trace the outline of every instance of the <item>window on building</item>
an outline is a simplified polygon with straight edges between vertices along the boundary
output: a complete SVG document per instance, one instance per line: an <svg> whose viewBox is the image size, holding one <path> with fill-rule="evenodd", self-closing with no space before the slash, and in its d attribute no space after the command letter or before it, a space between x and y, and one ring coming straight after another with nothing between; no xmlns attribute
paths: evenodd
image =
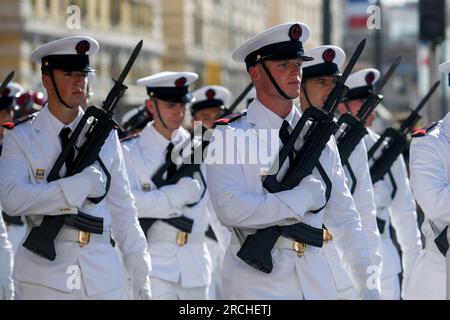
<svg viewBox="0 0 450 320"><path fill-rule="evenodd" d="M120 3L122 2L115 0L111 1L110 0L111 18L111 25L114 26L118 26L120 23Z"/></svg>
<svg viewBox="0 0 450 320"><path fill-rule="evenodd" d="M37 5L36 2L38 1L34 0L30 0L30 7L32 12L34 13L36 10Z"/></svg>
<svg viewBox="0 0 450 320"><path fill-rule="evenodd" d="M151 3L140 1L134 1L136 0L130 2L131 8L131 22L134 28L138 28L146 31L150 31L153 28L154 14L153 4Z"/></svg>
<svg viewBox="0 0 450 320"><path fill-rule="evenodd" d="M193 22L194 42L195 45L202 46L203 44L203 22L201 6L201 2L197 0L198 1L194 1L194 8L193 17L194 21Z"/></svg>

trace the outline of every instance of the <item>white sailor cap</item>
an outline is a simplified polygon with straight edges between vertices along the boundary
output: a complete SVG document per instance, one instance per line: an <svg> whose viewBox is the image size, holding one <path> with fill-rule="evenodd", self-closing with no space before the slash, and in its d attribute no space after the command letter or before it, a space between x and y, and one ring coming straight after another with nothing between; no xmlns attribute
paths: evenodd
<svg viewBox="0 0 450 320"><path fill-rule="evenodd" d="M245 62L248 70L251 67L264 60L281 60L295 58L301 58L305 61L313 59L305 55L303 45L308 39L310 34L310 30L308 26L299 22L291 22L276 26L258 34L241 44L234 52L232 56L235 61L240 62Z"/></svg>
<svg viewBox="0 0 450 320"><path fill-rule="evenodd" d="M340 75L342 66L345 61L346 56L344 51L340 48L336 46L328 45L324 45L312 49L305 52L305 55L312 57L314 60L309 61L305 61L302 66L303 74L303 79L328 75Z"/></svg>
<svg viewBox="0 0 450 320"><path fill-rule="evenodd" d="M150 98L156 98L167 101L184 103L193 102L193 97L189 90L189 85L198 79L198 75L196 73L188 72L172 72L167 71L137 80L137 84L147 88L147 92Z"/></svg>
<svg viewBox="0 0 450 320"><path fill-rule="evenodd" d="M228 105L231 95L230 91L226 88L222 86L212 85L200 88L192 93L196 102L190 106L191 114L201 110L213 107L218 107L224 111L226 105Z"/></svg>
<svg viewBox="0 0 450 320"><path fill-rule="evenodd" d="M448 74L449 80L448 82L450 87L450 61L446 61L448 62L445 62L439 65L438 69L440 72Z"/></svg>
<svg viewBox="0 0 450 320"><path fill-rule="evenodd" d="M374 88L375 83L379 80L380 76L380 72L376 69L372 68L366 68L353 73L349 76L345 84L349 88L349 92L345 98L345 100L349 100L362 99L367 98Z"/></svg>
<svg viewBox="0 0 450 320"><path fill-rule="evenodd" d="M56 40L43 45L38 48L32 53L31 58L36 63L41 64L41 71L47 70L58 69L68 71L79 71L90 72L94 70L90 67L89 60L89 56L95 54L99 48L98 42L93 38L86 36L74 36Z"/></svg>
<svg viewBox="0 0 450 320"><path fill-rule="evenodd" d="M7 86L0 94L0 110L9 109L14 110L18 110L18 107L16 105L16 99L20 97L23 92L25 91L23 87L19 84L15 82L10 82Z"/></svg>

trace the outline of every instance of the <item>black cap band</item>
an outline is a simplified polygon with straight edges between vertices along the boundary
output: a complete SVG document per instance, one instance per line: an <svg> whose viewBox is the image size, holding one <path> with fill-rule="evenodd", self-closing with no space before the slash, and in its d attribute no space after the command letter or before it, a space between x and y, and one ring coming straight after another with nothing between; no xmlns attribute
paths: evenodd
<svg viewBox="0 0 450 320"><path fill-rule="evenodd" d="M150 98L157 98L165 101L176 102L186 103L191 102L193 98L192 94L188 90L188 86L183 86L181 87L147 87L147 92Z"/></svg>
<svg viewBox="0 0 450 320"><path fill-rule="evenodd" d="M302 78L305 80L309 78L324 76L328 76L339 75L340 73L337 64L333 63L328 63L327 62L319 64L303 68L303 74Z"/></svg>
<svg viewBox="0 0 450 320"><path fill-rule="evenodd" d="M368 97L371 93L373 90L373 86L369 85L367 86L359 87L352 89L349 90L345 98L346 101L351 100L364 99Z"/></svg>
<svg viewBox="0 0 450 320"><path fill-rule="evenodd" d="M11 97L3 96L4 97L0 97L0 110L3 110L8 109L12 110L14 109L16 100L15 97Z"/></svg>
<svg viewBox="0 0 450 320"><path fill-rule="evenodd" d="M310 61L314 59L304 55L304 51L303 46L301 41L286 41L268 45L261 48L251 53L246 57L245 61L248 69L263 60L281 60L297 58L301 58L305 61Z"/></svg>
<svg viewBox="0 0 450 320"><path fill-rule="evenodd" d="M48 70L52 70L56 69L68 71L78 71L91 72L95 70L89 66L89 55L82 55L68 54L66 55L54 55L46 56L42 58L42 65L41 70L43 71Z"/></svg>
<svg viewBox="0 0 450 320"><path fill-rule="evenodd" d="M214 99L209 99L211 100L207 100L201 101L197 103L192 104L191 108L191 112L192 114L198 111L209 108L217 107L223 110L224 108L225 110L224 103L222 100Z"/></svg>

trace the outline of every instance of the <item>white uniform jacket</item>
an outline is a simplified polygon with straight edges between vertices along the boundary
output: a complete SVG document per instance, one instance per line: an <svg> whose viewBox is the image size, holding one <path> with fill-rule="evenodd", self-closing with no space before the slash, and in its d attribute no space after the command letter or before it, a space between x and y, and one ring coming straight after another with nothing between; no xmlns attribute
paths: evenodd
<svg viewBox="0 0 450 320"><path fill-rule="evenodd" d="M277 156L280 144L277 140L275 153L270 134L265 134L268 128L278 139L278 132L283 120L267 109L256 98L250 105L246 115L226 126L218 126L214 132L212 144L208 149L207 179L212 203L219 218L224 225L250 233L263 228L278 225L288 225L302 222L319 229L324 223L333 235L336 246L343 249L343 263L350 271L356 285L365 297L377 296L376 290L368 290L367 284L368 276L367 272L370 262L367 237L361 230L360 218L345 182L344 174L335 142L333 137L322 153L320 161L332 183L332 191L327 207L317 214L306 212L306 203L311 203L313 190L308 190L300 185L297 189L273 194L265 192L260 177L266 175L269 167L263 155L267 155L267 150L272 150L269 155L269 162ZM318 249L308 245L304 255L299 257L293 249L276 247L272 250L273 270L268 275L246 264L236 254L240 247L234 236L224 259L223 272L223 282L226 299L336 299L336 290L330 269ZM286 119L293 128L300 118L300 112L294 107ZM245 143L232 143L238 138L254 139L247 143L253 153L249 153ZM227 158L226 164L218 164L224 157L213 155L222 152L225 145ZM262 157L255 156L257 143ZM312 173L320 179L316 168ZM237 164L229 159L240 159Z"/></svg>
<svg viewBox="0 0 450 320"><path fill-rule="evenodd" d="M27 233L27 229L26 224L22 225L8 224L5 223L8 234L8 238L10 241L12 245L13 251L14 253L18 251L16 250L21 246L25 236ZM25 220L24 218L21 220Z"/></svg>
<svg viewBox="0 0 450 320"><path fill-rule="evenodd" d="M18 125L5 133L3 150L0 159L0 190L1 202L6 212L12 216L28 216L28 223L34 226L40 225L44 214L53 216L71 213L76 214L79 210L89 215L103 218L104 233L113 232L115 239L124 255L146 253L145 237L138 224L137 215L126 172L117 132L112 132L104 144L100 153L100 157L111 175L111 185L106 198L96 205L86 200L86 192L76 176L61 179L48 183L47 177L61 151L61 146L58 135L64 125L50 113L49 108L45 107L33 119ZM56 259L52 262L35 254L20 246L15 257L14 279L44 286L71 293L77 287L70 284L74 277L78 265L88 296L96 295L115 290L123 285L123 277L118 257L113 247L108 243L92 241L82 248L78 243L56 239L55 243ZM69 126L73 131L83 114L81 107L78 116Z"/></svg>
<svg viewBox="0 0 450 320"><path fill-rule="evenodd" d="M446 260L437 247L434 241L450 223L450 150L450 115L448 115L422 137L413 138L410 150L411 185L416 199L424 212L425 220L422 226L422 231L425 237L425 248L421 253L414 267L406 288L405 299L446 299L446 283L448 276L446 270Z"/></svg>
<svg viewBox="0 0 450 320"><path fill-rule="evenodd" d="M208 201L207 192L197 205L190 207L185 206L181 207L176 205L171 201L170 197L181 197L181 194L173 194L174 190L169 190L170 198L164 193L172 186L167 186L157 189L152 180L153 175L161 165L165 163L166 149L170 141L164 137L156 130L151 121L138 136L123 142L122 146L131 187L136 200L136 206L138 210L139 218L154 218L165 219L177 217L183 215L194 220L192 234L188 235L187 243L183 246L176 245L176 235L179 230L172 226L160 220L156 221L148 232L148 246L152 259L152 276L175 283L181 281L181 285L186 288L202 287L208 285L211 280L211 259L204 240L204 234L208 226L208 221L206 205ZM184 129L180 127L171 141L177 146L178 139L184 140L190 138L190 134ZM190 241L189 237L199 239L201 241ZM172 240L165 239L165 235L170 235Z"/></svg>
<svg viewBox="0 0 450 320"><path fill-rule="evenodd" d="M360 213L362 227L369 241L370 254L372 265L377 267L378 271L374 268L374 272L380 272L382 267L381 242L376 220L376 207L374 201L374 194L368 164L367 151L363 139L356 147L348 160L351 169L356 179L356 185L354 185L354 190L353 197L357 211ZM340 258L332 240L328 242L324 244L323 252L327 261L330 265L336 284L338 290L344 290L351 287L352 283L348 275L341 266ZM350 175L348 165L343 165L347 184L350 190L355 182Z"/></svg>
<svg viewBox="0 0 450 320"><path fill-rule="evenodd" d="M27 232L27 228L25 224L25 223L23 225L9 224L4 221L8 235L8 239L10 242L12 246L13 251L14 255L18 248L22 243L23 239ZM1 154L3 140L0 145L0 156ZM24 222L25 222L25 217L21 217L22 222ZM0 211L4 211L3 210L0 202Z"/></svg>
<svg viewBox="0 0 450 320"><path fill-rule="evenodd" d="M7 281L7 279L11 279L13 270L14 255L11 243L8 239L8 236L4 222L2 217L0 215L0 280L1 284L5 284ZM2 298L0 295L0 301Z"/></svg>
<svg viewBox="0 0 450 320"><path fill-rule="evenodd" d="M386 222L383 232L380 232L382 245L383 261L382 278L392 277L401 272L403 267L403 277L407 278L420 252L422 245L420 234L417 221L416 205L411 188L404 159L401 154L391 167L392 176L397 189L393 198L394 186L388 174L385 175L382 180L377 182L374 186L375 203L377 207L377 218L381 219ZM365 138L366 146L368 151L376 142L381 137L369 128L369 133ZM399 254L392 241L389 229L391 222L396 232L397 239L402 251L402 263ZM375 158L379 155L375 153Z"/></svg>

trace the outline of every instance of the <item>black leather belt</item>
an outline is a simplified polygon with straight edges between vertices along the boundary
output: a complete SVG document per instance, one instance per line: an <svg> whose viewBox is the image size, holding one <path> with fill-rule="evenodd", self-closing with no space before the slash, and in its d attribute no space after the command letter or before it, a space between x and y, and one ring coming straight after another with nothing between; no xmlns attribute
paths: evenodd
<svg viewBox="0 0 450 320"><path fill-rule="evenodd" d="M81 231L89 232L97 234L103 234L103 218L91 216L79 211L77 215L68 215L64 222L66 225L71 226Z"/></svg>

